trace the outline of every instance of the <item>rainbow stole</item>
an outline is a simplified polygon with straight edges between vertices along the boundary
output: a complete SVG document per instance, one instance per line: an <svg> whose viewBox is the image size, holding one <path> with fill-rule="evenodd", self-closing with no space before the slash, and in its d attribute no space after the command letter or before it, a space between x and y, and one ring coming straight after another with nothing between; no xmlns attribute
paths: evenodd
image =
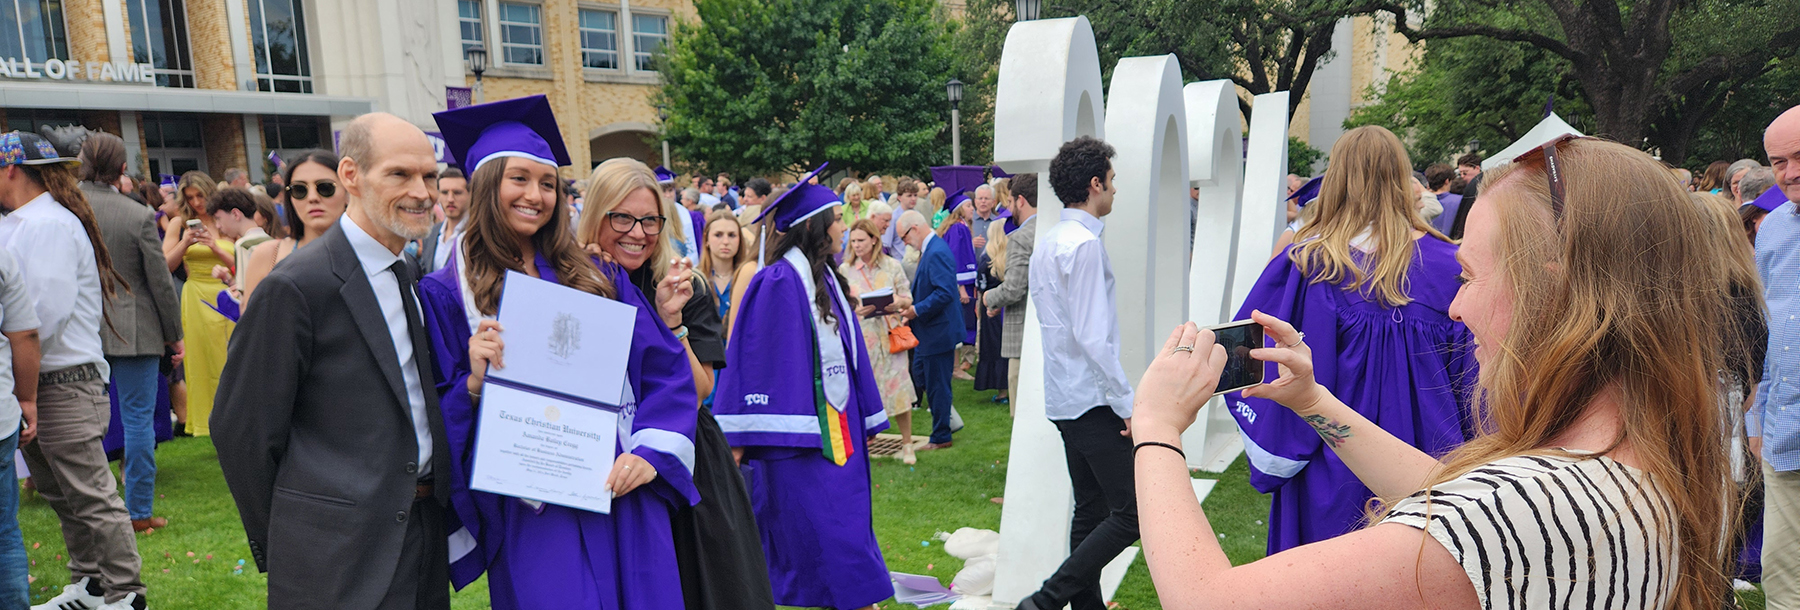
<svg viewBox="0 0 1800 610"><path fill-rule="evenodd" d="M823 374L821 358L819 352L817 327L809 322L812 331L813 343L811 347L814 383L814 395L821 432L821 443L824 457L839 466L845 465L854 451L847 413L830 405L823 390Z"/></svg>

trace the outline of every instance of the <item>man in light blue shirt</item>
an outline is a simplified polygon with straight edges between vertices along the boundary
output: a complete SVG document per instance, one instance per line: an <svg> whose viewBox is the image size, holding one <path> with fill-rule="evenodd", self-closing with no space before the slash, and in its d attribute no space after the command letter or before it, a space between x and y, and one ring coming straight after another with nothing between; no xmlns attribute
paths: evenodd
<svg viewBox="0 0 1800 610"><path fill-rule="evenodd" d="M1800 608L1800 543L1800 352L1793 349L1800 346L1800 210L1793 201L1800 200L1800 107L1794 107L1779 116L1765 131L1765 148L1779 186L1790 200L1766 216L1756 236L1756 263L1766 290L1769 331L1768 353L1755 401L1746 416L1746 428L1752 446L1763 459L1765 504L1762 568L1767 605L1771 610Z"/></svg>

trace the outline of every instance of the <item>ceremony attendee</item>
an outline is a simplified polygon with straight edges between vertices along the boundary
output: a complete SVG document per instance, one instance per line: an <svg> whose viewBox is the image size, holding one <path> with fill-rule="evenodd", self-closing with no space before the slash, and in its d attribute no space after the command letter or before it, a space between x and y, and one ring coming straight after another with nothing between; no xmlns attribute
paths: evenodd
<svg viewBox="0 0 1800 610"><path fill-rule="evenodd" d="M311 149L300 153L283 167L283 180L287 185L285 193L288 202L284 209L286 223L291 235L273 242L266 243L252 251L250 260L242 271L245 303L274 266L301 248L311 244L337 224L347 208L349 195L340 187L337 171L340 157L328 151Z"/></svg>
<svg viewBox="0 0 1800 610"><path fill-rule="evenodd" d="M0 245L18 262L24 290L32 298L42 355L36 382L36 415L35 438L20 446L39 494L55 512L69 553L70 584L40 607L58 610L67 607L144 610L146 590L139 573L141 563L126 507L119 495L102 446L109 410L105 384L111 373L103 352L102 334L115 330L104 317L104 299L115 297L123 282L113 267L85 196L78 186L77 158L63 154L41 136L27 132L0 133L0 207L9 212L0 222Z"/></svg>
<svg viewBox="0 0 1800 610"><path fill-rule="evenodd" d="M1007 379L1007 361L1001 354L1004 323L999 311L988 309L979 302L981 296L987 291L998 287L1004 277L1008 243L1004 222L991 222L987 228L986 243L979 256L977 281L974 287L976 315L979 319L977 353L973 384L975 391L998 391L991 401L1000 404L1010 404L1011 394Z"/></svg>
<svg viewBox="0 0 1800 610"><path fill-rule="evenodd" d="M438 170L433 147L421 130L397 116L375 112L349 122L339 139L343 155L331 184L350 198L348 212L333 226L262 279L231 345L211 422L220 465L237 507L257 570L268 572L268 602L271 609L312 608L448 609L446 509L452 470L427 336L415 291L416 265L400 256L406 242L423 238L429 230ZM293 188L305 183L291 173ZM317 189L325 185L321 177L310 183Z"/></svg>
<svg viewBox="0 0 1800 610"><path fill-rule="evenodd" d="M951 421L953 408L951 385L956 349L964 337L964 325L958 294L954 256L951 245L931 231L925 218L915 210L903 214L896 223L902 240L913 250L921 252L916 274L909 274L913 306L902 312L919 343L911 352L910 373L917 395L931 412L933 424L928 450L951 447L953 442Z"/></svg>
<svg viewBox="0 0 1800 610"><path fill-rule="evenodd" d="M1713 194L1720 194L1728 185L1728 170L1730 163L1723 161L1714 161L1705 168L1696 186L1696 192L1707 192Z"/></svg>
<svg viewBox="0 0 1800 610"><path fill-rule="evenodd" d="M773 186L764 178L756 177L746 182L738 195L739 205L735 206L737 212L741 217L744 210L753 206L761 207L765 205L773 190Z"/></svg>
<svg viewBox="0 0 1800 610"><path fill-rule="evenodd" d="M186 418L177 420L190 435L208 436L208 417L212 409L220 372L224 366L227 348L235 323L207 304L215 302L218 294L227 288L226 284L212 275L212 269L217 266L236 268L232 241L219 235L214 218L206 212L206 202L218 189L210 177L200 171L189 171L182 176L177 186L181 206L163 240L163 255L170 270L183 269L187 279L182 283L181 316L186 351L183 363L187 393Z"/></svg>
<svg viewBox="0 0 1800 610"><path fill-rule="evenodd" d="M839 207L838 212L840 219L848 225L852 225L868 216L868 209L865 203L864 187L862 183L853 181L847 184L842 193L843 205Z"/></svg>
<svg viewBox="0 0 1800 610"><path fill-rule="evenodd" d="M233 167L225 170L222 181L225 186L234 188L247 189L251 186L249 177L247 172L241 168Z"/></svg>
<svg viewBox="0 0 1800 610"><path fill-rule="evenodd" d="M1456 169L1446 164L1439 163L1429 166L1425 171L1427 186L1437 198L1441 206L1441 212L1429 220L1429 224L1440 233L1448 234L1454 223L1463 197L1460 193L1464 185L1456 175Z"/></svg>
<svg viewBox="0 0 1800 610"><path fill-rule="evenodd" d="M21 270L9 251L0 247L0 425L5 431L0 439L0 472L17 472L15 457L21 444L33 441L37 435L36 392L41 350L36 313ZM0 604L8 608L28 608L31 596L30 564L18 518L20 487L17 481L8 481L0 490ZM78 595L94 598L84 586Z"/></svg>
<svg viewBox="0 0 1800 610"><path fill-rule="evenodd" d="M899 179L894 196L890 200L891 212L896 216L915 209L918 203L917 184L914 179L904 177ZM890 220L882 237L882 246L885 254L897 260L904 261L907 257L907 244L898 236L897 223Z"/></svg>
<svg viewBox="0 0 1800 610"><path fill-rule="evenodd" d="M912 410L917 398L906 355L891 351L890 332L906 323L900 313L912 304L910 287L898 261L886 255L879 245L880 228L871 220L857 222L849 233L850 257L837 271L848 279L849 294L861 295L885 289L892 291L892 301L879 310L875 305L861 304L856 309L864 344L887 416L902 438L901 460L908 465L916 463L912 427ZM886 205L873 201L870 205Z"/></svg>
<svg viewBox="0 0 1800 610"><path fill-rule="evenodd" d="M698 186L698 205L708 210L722 202L719 196L714 192L716 184L713 178L704 176L700 176Z"/></svg>
<svg viewBox="0 0 1800 610"><path fill-rule="evenodd" d="M1100 239L1116 193L1112 163L1114 148L1100 140L1085 136L1063 144L1050 164L1049 182L1064 207L1060 221L1043 234L1045 249L1034 250L1029 272L1031 300L1043 330L1046 415L1059 429L1074 493L1074 509L1070 532L1070 555L1036 593L1020 601L1020 609L1051 610L1070 605L1076 610L1104 610L1099 583L1100 569L1139 538L1131 465L1130 423L1133 391L1119 361L1119 325L1110 260Z"/></svg>
<svg viewBox="0 0 1800 610"><path fill-rule="evenodd" d="M1726 190L1720 194L1725 195L1728 200L1739 202L1743 200L1744 196L1740 191L1740 182L1747 172L1755 168L1763 167L1758 161L1751 159L1741 159L1728 166L1726 173L1727 177ZM1749 195L1753 198L1756 195Z"/></svg>
<svg viewBox="0 0 1800 610"><path fill-rule="evenodd" d="M677 339L695 387L694 394L685 394L691 442L685 462L690 465L691 484L698 494L697 502L676 502L671 524L677 573L686 607L695 610L714 607L770 608L774 605L762 546L746 482L736 470L725 435L709 407L699 405L698 397L712 396L714 371L726 366L726 345L708 283L690 273L685 259L674 257L668 241L672 221L661 213L653 173L640 162L626 157L605 160L590 174L588 194L577 235L610 262L606 269L618 269L647 302L638 308L656 314L657 322ZM663 364L663 370L680 367L679 361Z"/></svg>
<svg viewBox="0 0 1800 610"><path fill-rule="evenodd" d="M1474 183L1479 176L1483 173L1482 166L1484 159L1481 155L1471 152L1460 156L1457 161L1456 175L1465 185ZM1466 197L1468 193L1462 193Z"/></svg>
<svg viewBox="0 0 1800 610"><path fill-rule="evenodd" d="M693 214L699 209L699 194L696 188L688 188L679 192L679 199L670 202L663 214L669 221L674 229L669 237L677 257L687 259L691 265L697 266L703 258L701 250L701 235L700 231L704 224L703 218L697 225Z"/></svg>
<svg viewBox="0 0 1800 610"><path fill-rule="evenodd" d="M1659 162L1629 146L1588 139L1550 143L1492 171L1484 205L1472 209L1460 253L1462 285L1451 310L1475 334L1483 408L1476 418L1480 435L1441 458L1391 434L1388 422L1373 422L1328 389L1315 358L1325 337L1258 311L1255 316L1273 346L1249 352L1281 375L1247 393L1283 404L1381 499L1366 527L1330 540L1302 546L1233 568L1195 497L1179 437L1212 393L1228 356L1209 333L1184 323L1166 342L1139 385L1134 437L1146 559L1164 607L1239 606L1473 610L1479 608L1713 608L1730 598L1724 561L1731 506L1719 381L1731 343L1728 278L1703 218ZM1433 380L1413 379L1413 388L1432 388ZM1333 153L1332 172L1345 160Z"/></svg>
<svg viewBox="0 0 1800 610"><path fill-rule="evenodd" d="M1472 346L1468 330L1447 315L1457 289L1456 247L1415 215L1409 162L1402 142L1384 127L1366 126L1346 132L1333 147L1318 199L1308 205L1317 215L1297 233L1293 245L1269 263L1238 312L1237 319L1247 319L1255 309L1294 323L1313 338L1315 365L1322 386L1341 395L1352 408L1407 444L1439 456L1465 441L1468 395L1475 365L1465 354ZM1271 400L1227 394L1246 438L1258 448L1250 452L1251 482L1259 491L1272 494L1267 545L1269 554L1354 531L1362 522L1362 508L1373 495L1335 454L1320 451L1322 441L1306 422Z"/></svg>
<svg viewBox="0 0 1800 610"><path fill-rule="evenodd" d="M959 339L961 344L956 350L953 378L972 382L973 376L966 371L973 366L977 349L978 318L973 298L977 276L978 259L975 252L970 224L973 214L973 207L968 197L959 195L957 201L953 201L946 217L936 230L937 235L950 247L955 259L956 280L958 285L958 306L962 311L964 333Z"/></svg>
<svg viewBox="0 0 1800 610"><path fill-rule="evenodd" d="M712 213L706 224L706 249L709 256L701 262L700 271L707 279L713 292L711 296L724 324L725 332L723 336L730 337L731 320L730 313L733 309L734 290L743 288L755 272L755 266L750 264L756 256L755 252L742 246L742 229L738 218L729 210L720 210Z"/></svg>
<svg viewBox="0 0 1800 610"><path fill-rule="evenodd" d="M450 257L455 251L464 229L463 221L466 215L470 198L467 178L460 168L451 167L444 170L439 178L437 200L444 215L444 220L433 227L432 231L424 241L420 253L420 263L425 266L424 272L428 274L444 267Z"/></svg>
<svg viewBox="0 0 1800 610"><path fill-rule="evenodd" d="M1007 375L1008 395L1016 398L1018 394L1018 381L1023 331L1027 313L1026 298L1029 293L1029 270L1037 236L1036 219L1039 180L1036 173L1029 172L1013 175L1010 185L1012 199L1013 219L1020 225L1009 234L1000 284L982 294L981 305L991 317L998 314L997 310L1004 310L1001 351L999 355L1007 360Z"/></svg>
<svg viewBox="0 0 1800 610"><path fill-rule="evenodd" d="M1748 171L1740 181L1741 200L1734 203L1738 206L1749 205L1759 197L1777 185L1775 174L1770 168L1759 166Z"/></svg>
<svg viewBox="0 0 1800 610"><path fill-rule="evenodd" d="M233 242L233 259L237 261L249 261L249 249L273 239L257 222L261 217L257 202L249 190L229 186L216 192L207 200L206 211L212 217L219 237ZM236 293L242 290L231 268L216 265L211 271L211 275L225 284Z"/></svg>
<svg viewBox="0 0 1800 610"><path fill-rule="evenodd" d="M888 571L873 529L871 480L867 439L888 426L880 392L851 303L855 295L846 294L847 279L838 275L832 260L839 251L845 229L834 208L842 203L830 189L809 182L826 168L822 165L765 210L781 237L768 250L767 266L755 275L744 297L735 334L727 349L734 366L724 370L715 404L721 425L754 493L775 603L788 606L866 609L894 594Z"/></svg>
<svg viewBox="0 0 1800 610"><path fill-rule="evenodd" d="M83 182L78 185L91 206L96 223L115 269L131 291L118 291L105 301L104 316L117 332L101 332L103 347L118 401L125 446L121 462L125 502L135 531L166 527L168 519L154 515L156 462L155 415L157 408L160 361L166 349L181 353L180 302L162 254L153 209L127 198L110 185L126 165L125 144L115 135L95 132L88 136L81 148ZM14 317L7 311L0 330ZM0 390L0 401L8 394Z"/></svg>
<svg viewBox="0 0 1800 610"><path fill-rule="evenodd" d="M880 201L870 201L867 206L867 212L866 219L871 221L878 231L877 238L886 233L891 228L894 212L892 206Z"/></svg>
<svg viewBox="0 0 1800 610"><path fill-rule="evenodd" d="M1800 358L1785 348L1800 340L1800 329L1793 317L1800 314L1800 213L1793 202L1800 199L1800 106L1786 110L1766 128L1763 143L1778 185L1788 201L1765 216L1755 239L1756 263L1765 288L1769 327L1768 356L1754 405L1746 417L1751 446L1762 458L1764 498L1763 586L1769 608L1800 608L1800 555L1793 550L1800 547L1800 388L1780 381L1800 364ZM1684 276L1693 274L1691 269L1680 272Z"/></svg>
<svg viewBox="0 0 1800 610"><path fill-rule="evenodd" d="M988 230L989 225L1004 218L999 206L998 193L994 186L983 184L975 188L972 200L973 205L969 221L972 238L972 248L977 254L986 247Z"/></svg>
<svg viewBox="0 0 1800 610"><path fill-rule="evenodd" d="M467 162L471 200L459 254L420 284L437 363L450 456L447 482L456 514L477 545L468 559L456 558L454 584L462 588L485 568L493 607L504 609L561 607L682 608L669 524L671 510L697 500L686 456L692 449L693 380L678 341L655 321L644 298L615 266L600 270L576 241L556 167L569 162L547 100L540 95L455 109L434 115L454 156ZM505 369L504 330L496 320L508 271L524 274L636 307L624 397L588 397L623 407L616 459L604 476L604 488L613 494L610 515L471 490L477 420L487 373Z"/></svg>
<svg viewBox="0 0 1800 610"><path fill-rule="evenodd" d="M881 175L871 175L867 181L868 187L864 190L868 191L865 195L873 201L879 201L885 203L889 202L891 198L890 194L884 191L884 181Z"/></svg>

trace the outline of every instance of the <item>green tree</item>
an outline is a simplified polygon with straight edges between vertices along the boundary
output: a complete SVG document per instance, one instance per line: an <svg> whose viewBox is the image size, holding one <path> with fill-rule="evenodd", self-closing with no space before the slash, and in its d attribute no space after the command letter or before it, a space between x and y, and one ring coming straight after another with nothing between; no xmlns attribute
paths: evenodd
<svg viewBox="0 0 1800 610"><path fill-rule="evenodd" d="M827 160L854 171L921 173L930 165L949 162L948 107L943 90L953 65L950 31L934 0L695 0L699 22L678 24L658 65L664 84L655 101L666 106L670 117L662 127L684 170L768 173L808 169Z"/></svg>

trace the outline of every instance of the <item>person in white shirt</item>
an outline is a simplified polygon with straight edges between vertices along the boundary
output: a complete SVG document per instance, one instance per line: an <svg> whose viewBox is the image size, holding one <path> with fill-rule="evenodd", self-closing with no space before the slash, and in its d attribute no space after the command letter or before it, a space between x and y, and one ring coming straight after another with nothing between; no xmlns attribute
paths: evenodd
<svg viewBox="0 0 1800 610"><path fill-rule="evenodd" d="M214 193L207 201L207 213L213 217L220 236L234 241L234 261L249 261L251 249L273 238L260 226L256 200L249 190L235 188L226 188ZM242 300L242 287L241 276L234 277L231 269L221 266L214 266L212 275L232 288L233 299Z"/></svg>
<svg viewBox="0 0 1800 610"><path fill-rule="evenodd" d="M1134 394L1119 360L1119 335L1113 276L1101 235L1105 227L1100 219L1111 212L1115 193L1111 160L1115 150L1103 141L1085 136L1064 144L1050 164L1049 182L1064 206L1060 222L1050 227L1031 258L1028 285L1041 327L1045 367L1045 413L1061 432L1075 500L1070 539L1071 554L1038 592L1020 602L1019 609L1051 610L1070 605L1076 610L1104 610L1099 583L1100 569L1139 538L1129 426Z"/></svg>
<svg viewBox="0 0 1800 610"><path fill-rule="evenodd" d="M0 248L0 428L6 436L0 440L0 472L13 472L16 449L23 443L30 443L36 436L36 380L39 368L40 345L37 330L39 324L20 269L10 253ZM19 486L10 482L0 486L0 607L22 608L29 604L30 593L29 566L21 530L17 520ZM17 383L15 379L26 379L27 383Z"/></svg>
<svg viewBox="0 0 1800 610"><path fill-rule="evenodd" d="M467 212L471 195L468 186L467 178L459 168L451 167L443 170L438 183L438 201L444 215L444 220L435 226L427 237L420 252L420 261L423 267L422 272L428 274L444 267L459 245L465 226L463 222Z"/></svg>
<svg viewBox="0 0 1800 610"><path fill-rule="evenodd" d="M112 266L85 195L79 190L74 157L62 154L46 140L33 133L0 133L0 205L10 212L0 223L0 246L21 263L22 275L40 324L41 372L37 378L38 439L21 447L40 494L57 514L66 540L71 541L69 565L71 584L40 608L144 609L147 604L133 529L101 443L108 426L109 401L105 386L111 370L103 354L102 332L110 332L103 315L103 301L122 282Z"/></svg>

